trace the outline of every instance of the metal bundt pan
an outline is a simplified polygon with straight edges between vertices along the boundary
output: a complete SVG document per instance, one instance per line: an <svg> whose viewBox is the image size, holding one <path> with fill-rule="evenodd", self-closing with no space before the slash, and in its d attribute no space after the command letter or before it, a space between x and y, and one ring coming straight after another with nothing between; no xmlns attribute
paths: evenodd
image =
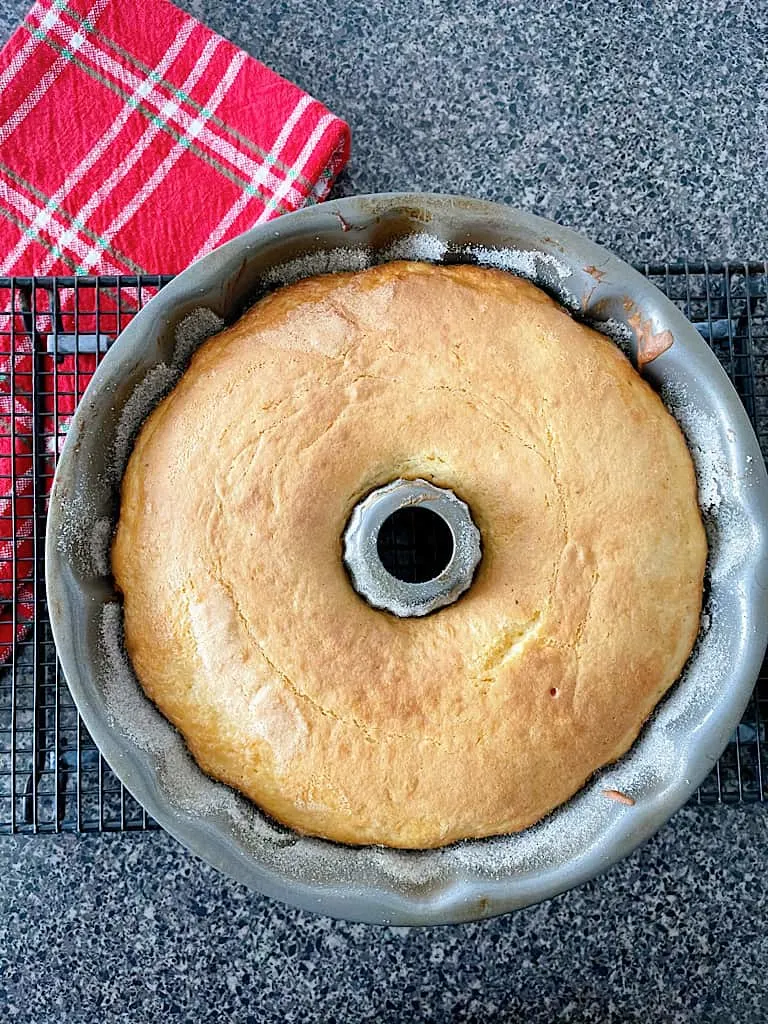
<svg viewBox="0 0 768 1024"><path fill-rule="evenodd" d="M737 394L705 342L670 301L624 262L572 231L514 209L477 200L430 195L386 194L343 199L315 206L254 229L213 252L176 278L132 321L99 367L71 424L51 495L46 548L48 600L57 649L72 693L88 729L119 779L164 828L202 858L257 890L300 907L349 919L403 925L449 923L488 917L541 901L595 876L647 839L686 801L713 766L745 708L763 656L768 628L768 480L759 447ZM121 472L132 441L120 416L131 399L135 420L165 393L183 368L183 353L174 352L176 326L195 308L207 307L229 322L271 286L315 272L361 267L395 258L481 262L533 278L587 320L595 321L636 355L637 339L674 341L644 372L684 427L695 459L710 544L709 594L698 644L682 676L622 761L599 772L579 794L535 827L517 835L465 842L437 851L411 852L347 847L295 834L268 821L251 803L202 775L178 735L142 694L118 641L121 612L105 553L117 510ZM631 796L632 806L606 797L605 789Z"/></svg>

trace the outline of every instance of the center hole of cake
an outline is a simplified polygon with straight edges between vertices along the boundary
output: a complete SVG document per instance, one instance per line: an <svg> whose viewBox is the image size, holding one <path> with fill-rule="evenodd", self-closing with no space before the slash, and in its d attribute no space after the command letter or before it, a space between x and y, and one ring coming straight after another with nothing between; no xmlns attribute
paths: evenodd
<svg viewBox="0 0 768 1024"><path fill-rule="evenodd" d="M454 538L448 523L437 513L422 505L399 508L384 520L378 533L377 546L378 555L385 569L398 580L409 583L424 583L440 575L450 563L454 553Z"/></svg>

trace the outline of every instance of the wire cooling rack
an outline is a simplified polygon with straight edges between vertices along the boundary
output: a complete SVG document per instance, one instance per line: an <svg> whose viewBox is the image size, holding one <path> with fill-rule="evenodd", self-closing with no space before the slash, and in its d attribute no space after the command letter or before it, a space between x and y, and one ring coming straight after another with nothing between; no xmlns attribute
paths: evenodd
<svg viewBox="0 0 768 1024"><path fill-rule="evenodd" d="M47 497L69 415L85 389L92 370L132 315L171 278L169 277L0 278L0 833L134 831L157 827L111 772L80 720L57 660L49 622L44 583L44 540ZM742 398L768 460L768 263L646 264L638 268L680 307L715 352ZM694 798L704 803L768 800L768 662L763 668L750 704L724 755ZM25 538L13 545L10 537Z"/></svg>

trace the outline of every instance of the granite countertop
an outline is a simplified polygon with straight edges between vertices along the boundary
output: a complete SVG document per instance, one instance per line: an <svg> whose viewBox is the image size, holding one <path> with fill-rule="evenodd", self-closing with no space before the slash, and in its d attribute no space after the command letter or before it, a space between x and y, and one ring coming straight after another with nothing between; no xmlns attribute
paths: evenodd
<svg viewBox="0 0 768 1024"><path fill-rule="evenodd" d="M5 997L10 1011L0 1018L33 1022L165 1022L169 1020L247 1024L366 1021L390 1024L433 1021L437 1024L512 1024L674 1022L764 1024L768 1017L766 852L768 848L768 815L763 808L688 808L639 851L600 879L545 904L491 921L455 927L387 929L335 921L296 911L250 893L188 854L170 836L34 837L0 842L0 1008Z"/></svg>
<svg viewBox="0 0 768 1024"><path fill-rule="evenodd" d="M0 1019L41 1023L67 1021L421 1021L688 1021L764 1023L768 1016L768 888L765 881L768 815L764 807L688 807L645 846L602 878L544 905L493 921L448 929L384 929L341 923L291 910L249 892L216 873L162 833L121 836L0 838ZM188 0L182 6L320 98L353 125L353 158L336 194L402 189L450 191L510 202L579 228L627 259L764 258L768 253L763 199L768 192L768 106L764 94L768 7L703 0L679 4L560 3L547 15L517 4L452 3L447 0L317 3L313 0ZM30 0L0 0L0 42L24 13Z"/></svg>

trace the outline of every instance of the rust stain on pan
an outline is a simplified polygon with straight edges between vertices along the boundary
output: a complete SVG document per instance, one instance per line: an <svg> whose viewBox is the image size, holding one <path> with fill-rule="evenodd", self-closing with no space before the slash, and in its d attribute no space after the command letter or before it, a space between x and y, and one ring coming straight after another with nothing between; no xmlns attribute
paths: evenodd
<svg viewBox="0 0 768 1024"><path fill-rule="evenodd" d="M600 321L609 319L611 314L611 300L610 296L600 298L593 302L591 301L591 297L595 289L593 287L587 294L585 299L582 304L582 312L589 315L592 319Z"/></svg>
<svg viewBox="0 0 768 1024"><path fill-rule="evenodd" d="M628 323L632 328L637 339L637 364L639 370L657 358L673 346L674 338L670 330L654 331L650 320L644 320L638 311L628 318Z"/></svg>
<svg viewBox="0 0 768 1024"><path fill-rule="evenodd" d="M618 790L612 789L603 789L603 794L610 799L616 802L618 802L627 806L634 806L636 802L634 798Z"/></svg>
<svg viewBox="0 0 768 1024"><path fill-rule="evenodd" d="M603 281L607 273L594 266L590 265L584 268L585 272L595 279L598 284Z"/></svg>
<svg viewBox="0 0 768 1024"><path fill-rule="evenodd" d="M593 265L584 266L584 272L590 276L594 282L589 289L584 292L581 304L582 309L586 310L590 304L595 290L605 277L606 273Z"/></svg>
<svg viewBox="0 0 768 1024"><path fill-rule="evenodd" d="M606 299L598 299L593 306L592 297L600 284L601 286L608 273L607 270L601 270L599 266L594 266L591 262L589 266L585 266L584 272L589 274L593 283L590 288L586 288L582 297L582 308L585 312L589 311L597 320L602 318L598 311L598 306Z"/></svg>
<svg viewBox="0 0 768 1024"><path fill-rule="evenodd" d="M337 211L333 211L334 216L338 219L341 228L344 233L352 230L352 225Z"/></svg>

